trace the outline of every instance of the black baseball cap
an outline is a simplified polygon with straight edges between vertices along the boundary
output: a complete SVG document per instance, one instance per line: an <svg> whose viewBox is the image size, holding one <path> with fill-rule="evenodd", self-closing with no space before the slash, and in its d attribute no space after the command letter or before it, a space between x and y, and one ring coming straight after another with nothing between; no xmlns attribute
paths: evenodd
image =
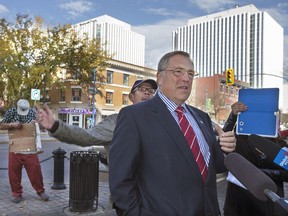
<svg viewBox="0 0 288 216"><path fill-rule="evenodd" d="M136 80L131 89L130 93L133 93L136 89L137 87L144 83L149 83L151 84L153 89L157 89L157 84L155 80L149 79L145 79L147 80Z"/></svg>

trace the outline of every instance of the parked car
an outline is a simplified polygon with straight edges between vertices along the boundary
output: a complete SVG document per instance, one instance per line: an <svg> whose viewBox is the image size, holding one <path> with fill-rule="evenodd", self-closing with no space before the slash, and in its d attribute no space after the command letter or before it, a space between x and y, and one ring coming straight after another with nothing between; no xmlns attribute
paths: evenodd
<svg viewBox="0 0 288 216"><path fill-rule="evenodd" d="M288 128L280 130L280 134L281 138L286 139L288 140Z"/></svg>

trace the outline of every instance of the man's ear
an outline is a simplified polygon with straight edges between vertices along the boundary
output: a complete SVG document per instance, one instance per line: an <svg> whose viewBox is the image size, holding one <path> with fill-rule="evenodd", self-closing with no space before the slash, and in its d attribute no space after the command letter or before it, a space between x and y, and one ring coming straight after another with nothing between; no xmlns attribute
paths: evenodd
<svg viewBox="0 0 288 216"><path fill-rule="evenodd" d="M133 102L133 94L131 93L129 93L128 97L131 102Z"/></svg>
<svg viewBox="0 0 288 216"><path fill-rule="evenodd" d="M161 72L157 72L156 76L157 78L157 83L158 87L162 85L162 78L163 74Z"/></svg>

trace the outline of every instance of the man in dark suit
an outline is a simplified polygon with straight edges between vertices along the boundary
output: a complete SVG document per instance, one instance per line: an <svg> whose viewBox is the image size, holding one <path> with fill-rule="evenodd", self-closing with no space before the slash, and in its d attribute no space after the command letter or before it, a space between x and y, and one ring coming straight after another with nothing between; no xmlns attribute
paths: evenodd
<svg viewBox="0 0 288 216"><path fill-rule="evenodd" d="M157 82L159 87L156 96L148 101L124 108L119 113L110 150L109 182L112 198L116 205L123 210L123 214L135 216L141 215L150 216L148 215L182 216L219 215L219 207L217 198L216 173L225 171L223 151L232 152L235 148L236 142L233 132L224 132L218 129L220 142L217 142L210 117L205 113L185 103L191 92L193 79L196 74L193 63L188 53L180 51L174 51L163 56L158 65ZM197 146L198 151L192 150ZM180 115L178 109L182 110ZM196 134L196 138L192 134Z"/></svg>

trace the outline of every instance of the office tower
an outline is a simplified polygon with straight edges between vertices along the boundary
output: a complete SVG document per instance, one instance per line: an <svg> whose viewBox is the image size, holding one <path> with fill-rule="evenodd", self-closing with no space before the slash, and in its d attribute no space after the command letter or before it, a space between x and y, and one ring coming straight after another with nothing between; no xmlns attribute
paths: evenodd
<svg viewBox="0 0 288 216"><path fill-rule="evenodd" d="M88 34L88 38L96 38L100 39L103 44L105 51L106 49L111 56L112 54L112 59L123 62L140 66L144 66L145 56L145 36L142 35L131 30L131 25L124 22L116 19L107 15L103 15L74 25L73 26L80 36L85 33Z"/></svg>
<svg viewBox="0 0 288 216"><path fill-rule="evenodd" d="M104 15L74 25L72 26L80 37L86 33L89 39L95 38L99 39L104 49L112 56L107 62L107 66L105 70L99 71L95 70L89 89L84 89L82 85L77 84L71 79L66 77L66 69L60 70L59 75L61 78L63 88L54 87L46 93L49 98L49 105L56 117L66 123L84 128L89 128L100 121L107 116L114 113L118 113L120 109L133 103L129 99L129 93L132 86L137 79L146 79L148 78L155 79L156 70L144 67L145 41L145 37L131 30L131 26L126 23L109 16ZM96 74L101 74L105 77L101 80L93 80Z"/></svg>
<svg viewBox="0 0 288 216"><path fill-rule="evenodd" d="M267 12L258 10L253 4L241 7L237 6L235 8L221 12L207 15L189 20L187 25L176 29L173 33L173 49L186 51L190 53L195 65L195 70L200 73L201 77L213 76L215 74L221 74L229 68L233 68L235 72L235 79L249 83L252 88L257 88L280 87L280 109L283 105L283 60L284 38L284 30Z"/></svg>

